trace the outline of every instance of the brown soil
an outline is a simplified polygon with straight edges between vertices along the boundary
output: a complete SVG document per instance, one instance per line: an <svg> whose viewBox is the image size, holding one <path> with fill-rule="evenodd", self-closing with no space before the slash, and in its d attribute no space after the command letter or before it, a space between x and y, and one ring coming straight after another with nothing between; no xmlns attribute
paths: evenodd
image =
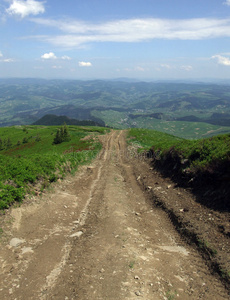
<svg viewBox="0 0 230 300"><path fill-rule="evenodd" d="M205 259L190 240L189 229L197 236L200 229L202 239L209 241L210 236L216 237L218 246L216 255L223 260L217 261L227 266L228 237L225 233L227 227L221 227L227 219L228 215L210 211L197 203L192 195L184 189L175 187L171 181L162 177L155 171L151 169L147 162L135 160L127 151L124 131L113 131L102 138L104 147L100 155L91 166L82 168L75 176L54 184L52 190L40 197L29 200L20 207L10 209L5 216L0 217L3 230L0 253L1 268L0 279L0 298L21 300L30 299L58 299L62 300L75 299L150 299L229 299L227 288L216 274L212 274L210 260Z"/></svg>

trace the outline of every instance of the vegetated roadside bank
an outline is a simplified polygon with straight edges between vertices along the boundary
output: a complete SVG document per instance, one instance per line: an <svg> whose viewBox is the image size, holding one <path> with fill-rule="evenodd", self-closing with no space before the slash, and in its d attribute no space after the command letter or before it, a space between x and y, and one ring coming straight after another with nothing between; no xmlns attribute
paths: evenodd
<svg viewBox="0 0 230 300"><path fill-rule="evenodd" d="M148 192L155 205L159 206L165 210L180 233L191 243L196 244L212 270L218 273L226 284L230 287L230 262L228 258L230 253L230 226L229 222L230 212L230 202L229 204L230 192L229 182L230 174L230 134L223 135L201 140L189 141L151 130L131 129L128 135L129 143L141 151L146 150L140 154L138 158L146 158L146 160L136 165L136 174L139 182ZM142 163L146 165L146 174L141 173L139 167ZM153 182L153 174L159 178Z"/></svg>
<svg viewBox="0 0 230 300"><path fill-rule="evenodd" d="M38 194L44 190L52 182L64 177L66 173L70 172L72 173L76 171L77 167L81 164L90 162L97 154L101 150L101 145L96 135L105 133L108 129L97 127L84 127L70 126L65 128L62 126L14 126L16 127L0 128L0 209L5 209L14 203L23 201L26 194ZM60 136L62 133L63 137Z"/></svg>
<svg viewBox="0 0 230 300"><path fill-rule="evenodd" d="M220 135L205 139L195 140L186 140L166 134L150 130L134 129L130 129L130 136L134 137L147 152L146 156L152 159L152 163L161 173L175 181L178 185L191 188L193 192L197 197L197 201L211 209L230 212L230 201L229 203L230 190L230 134Z"/></svg>

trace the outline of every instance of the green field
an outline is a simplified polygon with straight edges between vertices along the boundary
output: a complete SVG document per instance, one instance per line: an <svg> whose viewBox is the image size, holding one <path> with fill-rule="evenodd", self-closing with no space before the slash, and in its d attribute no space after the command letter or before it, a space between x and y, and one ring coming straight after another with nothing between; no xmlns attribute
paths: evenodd
<svg viewBox="0 0 230 300"><path fill-rule="evenodd" d="M33 185L38 184L41 191L52 182L64 177L67 172L74 172L80 164L87 163L93 159L101 149L101 145L96 136L105 133L108 129L97 127L85 127L69 126L68 129L69 136L68 140L58 144L53 144L56 133L60 126L16 126L14 127L0 128L0 205L0 209L6 208L16 201L19 202L23 200L25 194L34 192Z"/></svg>
<svg viewBox="0 0 230 300"><path fill-rule="evenodd" d="M112 110L107 110L105 111L93 111L92 115L103 120L107 126L108 126L120 129L125 129L133 127L137 128L150 129L163 132L183 138L188 139L198 139L202 138L209 137L220 134L229 133L230 131L230 126L225 126L213 125L208 123L202 122L171 121L162 120L151 117L140 117L133 119L129 117L128 113L124 112L120 112Z"/></svg>

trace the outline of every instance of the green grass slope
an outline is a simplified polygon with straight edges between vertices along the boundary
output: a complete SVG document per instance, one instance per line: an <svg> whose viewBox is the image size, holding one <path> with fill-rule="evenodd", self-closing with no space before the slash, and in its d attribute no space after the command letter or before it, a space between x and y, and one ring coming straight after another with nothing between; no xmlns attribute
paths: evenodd
<svg viewBox="0 0 230 300"><path fill-rule="evenodd" d="M144 150L148 150L151 148L152 152L160 154L162 160L169 153L175 152L183 159L188 159L189 161L190 167L202 168L206 168L210 167L210 165L224 162L230 160L230 134L220 135L214 136L210 138L195 140L188 140L164 133L156 131L151 130L139 129L134 128L129 130L129 137L132 137L136 141L140 143Z"/></svg>
<svg viewBox="0 0 230 300"><path fill-rule="evenodd" d="M97 127L84 127L68 126L69 135L69 139L59 144L53 144L54 138L56 134L57 130L61 126L16 126L12 127L0 128L0 209L7 208L16 201L21 202L27 193L33 192L35 183L39 185L39 189L42 190L52 182L64 177L66 172L74 172L80 164L88 162L96 156L101 147L96 135L105 133L108 129Z"/></svg>

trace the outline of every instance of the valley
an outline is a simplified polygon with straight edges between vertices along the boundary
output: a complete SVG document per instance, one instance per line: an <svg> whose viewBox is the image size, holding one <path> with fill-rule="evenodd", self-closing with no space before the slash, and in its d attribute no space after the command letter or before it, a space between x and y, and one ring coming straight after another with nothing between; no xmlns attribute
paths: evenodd
<svg viewBox="0 0 230 300"><path fill-rule="evenodd" d="M226 84L159 82L136 82L93 80L89 81L63 80L21 79L0 79L0 126L28 125L47 115L66 116L73 119L94 121L102 126L107 126L122 129L133 127L154 129L185 138L194 139L230 132L230 86Z"/></svg>

